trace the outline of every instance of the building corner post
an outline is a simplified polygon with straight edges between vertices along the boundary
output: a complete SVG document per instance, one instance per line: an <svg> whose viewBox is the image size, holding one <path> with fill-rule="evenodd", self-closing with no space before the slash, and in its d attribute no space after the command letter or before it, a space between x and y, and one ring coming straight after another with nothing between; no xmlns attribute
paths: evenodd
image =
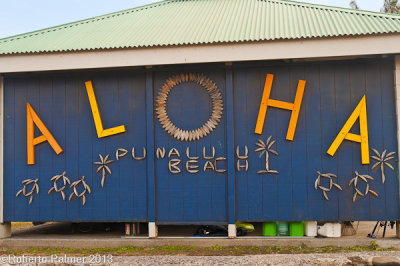
<svg viewBox="0 0 400 266"><path fill-rule="evenodd" d="M395 97L396 105L396 112L397 132L398 149L397 153L399 156L400 152L400 55L396 55L395 57L394 72ZM396 230L397 238L400 238L400 220L397 220L396 225ZM398 200L400 203L400 179L399 174L398 172L399 186L399 191Z"/></svg>
<svg viewBox="0 0 400 266"><path fill-rule="evenodd" d="M9 222L4 223L4 176L3 172L4 158L4 106L4 79L2 75L0 73L0 123L1 127L0 132L0 194L1 192L0 201L0 238L4 238L11 237L11 223Z"/></svg>

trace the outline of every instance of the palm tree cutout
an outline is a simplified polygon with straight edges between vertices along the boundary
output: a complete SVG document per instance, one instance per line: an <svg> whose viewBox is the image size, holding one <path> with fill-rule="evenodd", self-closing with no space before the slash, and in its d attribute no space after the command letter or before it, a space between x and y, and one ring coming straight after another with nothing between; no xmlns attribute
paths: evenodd
<svg viewBox="0 0 400 266"><path fill-rule="evenodd" d="M82 176L82 178L74 182L69 186L72 188L73 188L73 192L71 193L69 197L69 201L71 201L73 198L75 196L79 198L82 198L82 205L85 205L86 201L86 197L85 194L88 193L90 194L91 193L91 189L90 188L87 184L84 179L86 177ZM84 189L81 193L79 193L77 188L81 183Z"/></svg>
<svg viewBox="0 0 400 266"><path fill-rule="evenodd" d="M255 152L261 152L260 154L260 158L265 152L265 170L261 170L257 172L258 174L267 173L272 173L276 174L280 173L276 170L270 170L269 167L269 153L271 153L277 156L278 156L278 154L274 149L273 151L272 147L275 142L275 140L272 140L272 136L269 136L266 142L264 143L260 138L256 144L259 148L256 149Z"/></svg>
<svg viewBox="0 0 400 266"><path fill-rule="evenodd" d="M110 155L106 155L103 159L103 157L100 153L99 155L100 159L100 162L94 162L95 165L100 165L97 170L96 173L102 172L102 175L101 186L104 187L105 178L106 176L106 172L108 172L111 176L111 171L109 167L110 166L106 166L114 161L112 160L108 160L109 156Z"/></svg>
<svg viewBox="0 0 400 266"><path fill-rule="evenodd" d="M70 182L70 181L68 177L66 177L66 172L64 171L61 175L57 175L51 178L51 181L53 181L53 186L48 192L48 194L52 193L54 191L60 193L64 201L65 199L65 195L64 191L68 183L69 186ZM60 188L58 188L57 182L61 179L63 183L63 186Z"/></svg>
<svg viewBox="0 0 400 266"><path fill-rule="evenodd" d="M324 196L326 200L330 200L329 199L327 195L327 192L332 191L330 190L334 187L333 186L340 190L342 190L341 186L333 182L333 178L336 178L337 180L337 176L331 173L323 174L318 171L317 172L318 176L316 180L315 181L315 188L316 190L320 189L323 193L323 197ZM329 188L327 188L321 185L321 179L324 178L325 178L329 180Z"/></svg>
<svg viewBox="0 0 400 266"><path fill-rule="evenodd" d="M379 166L380 166L382 182L384 185L385 181L386 177L385 178L384 167L385 165L394 170L394 167L388 162L396 157L392 156L397 152L391 152L387 154L387 150L384 150L381 155L376 149L372 148L372 151L377 155L375 156L371 156L371 158L377 161L372 167L372 171L373 170Z"/></svg>
<svg viewBox="0 0 400 266"><path fill-rule="evenodd" d="M355 171L356 176L350 180L349 186L353 186L355 192L353 196L353 202L355 202L357 198L357 197L361 197L365 196L369 193L370 193L376 197L377 197L380 195L374 191L370 189L370 187L368 183L369 180L374 180L371 176L367 175L362 175ZM364 181L362 182L366 183L366 188L365 193L362 193L357 187L358 182L359 180Z"/></svg>
<svg viewBox="0 0 400 266"><path fill-rule="evenodd" d="M38 179L32 180L34 179L27 179L21 182L24 186L22 189L17 192L16 197L17 197L22 194L26 197L29 197L29 205L31 204L33 200L34 193L36 190L36 194L40 194L39 193ZM28 193L26 192L27 190L28 185L29 185L32 184L32 187Z"/></svg>

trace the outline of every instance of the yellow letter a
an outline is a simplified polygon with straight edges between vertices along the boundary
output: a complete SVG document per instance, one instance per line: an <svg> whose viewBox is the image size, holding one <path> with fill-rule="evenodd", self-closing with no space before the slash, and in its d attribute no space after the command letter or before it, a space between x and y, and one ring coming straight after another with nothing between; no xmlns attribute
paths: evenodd
<svg viewBox="0 0 400 266"><path fill-rule="evenodd" d="M27 160L29 165L35 164L34 155L34 146L43 142L48 141L51 146L56 153L56 154L60 154L63 150L57 142L44 124L35 112L29 103L27 103ZM34 135L34 124L36 125L43 135L35 138Z"/></svg>
<svg viewBox="0 0 400 266"><path fill-rule="evenodd" d="M333 142L327 152L329 155L333 156L344 139L361 143L361 152L362 164L370 164L369 157L368 130L367 120L366 103L365 94L359 103ZM356 121L359 117L360 131L360 135L349 133L350 130Z"/></svg>
<svg viewBox="0 0 400 266"><path fill-rule="evenodd" d="M104 129L103 126L100 115L96 99L91 81L90 81L85 82L85 83L88 96L92 112L95 125L98 137L99 138L100 138L121 133L126 131L124 125L119 126L114 128Z"/></svg>

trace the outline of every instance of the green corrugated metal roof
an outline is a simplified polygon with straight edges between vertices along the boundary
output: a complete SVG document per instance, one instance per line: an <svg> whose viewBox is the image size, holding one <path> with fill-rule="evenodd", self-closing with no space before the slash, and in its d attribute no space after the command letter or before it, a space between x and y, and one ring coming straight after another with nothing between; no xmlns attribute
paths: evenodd
<svg viewBox="0 0 400 266"><path fill-rule="evenodd" d="M149 5L84 20L3 39L0 39L0 54L52 52L127 48L161 46L240 42L286 39L317 38L326 37L400 33L400 16L380 13L324 6L283 0L168 0Z"/></svg>

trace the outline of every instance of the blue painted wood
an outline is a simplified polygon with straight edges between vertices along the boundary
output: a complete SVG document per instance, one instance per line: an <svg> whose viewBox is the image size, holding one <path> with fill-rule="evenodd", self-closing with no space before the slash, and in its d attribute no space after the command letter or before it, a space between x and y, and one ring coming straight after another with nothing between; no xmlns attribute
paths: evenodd
<svg viewBox="0 0 400 266"><path fill-rule="evenodd" d="M349 186L349 182L354 175L352 159L352 147L348 141L344 141L343 143L337 151L335 155L337 159L338 167L337 169L338 183L343 189L339 194L339 220L350 221L354 219L354 210L352 200L354 192ZM349 92L350 90L350 78L349 67L348 65L344 66L342 64L334 65L335 78L336 100L335 107L336 105L336 122L337 128L336 133L339 132L355 108L354 104L352 105ZM324 151L325 153L335 138L332 138L323 151Z"/></svg>
<svg viewBox="0 0 400 266"><path fill-rule="evenodd" d="M118 105L119 100L118 93L118 80L114 77L107 77L104 82L104 92L99 96L102 103L103 112L102 117L105 129L117 126L123 125L124 121L121 121ZM114 162L110 164L112 174L107 177L106 183L107 198L106 196L107 204L107 220L118 220L119 216L119 204L120 186L121 186L120 182L118 166L114 159ZM121 134L112 135L101 139L105 145L105 153L110 155L113 160L115 156L115 152L118 148L118 141L120 136L127 133L119 133Z"/></svg>
<svg viewBox="0 0 400 266"><path fill-rule="evenodd" d="M104 138L98 138L92 116L89 116L91 111L84 82L80 87L80 91L79 94L84 102L83 107L87 114L87 119L92 119L87 122L87 128L94 132L90 134L91 138L91 146L92 144L91 152L92 162L90 162L90 172L92 175L90 187L96 195L96 199L93 203L92 208L93 208L92 213L93 219L98 220L106 220L108 208L107 202L108 192L107 188L111 181L115 176L106 174L106 178L104 184L105 188L101 187L101 178L102 180L101 172L96 173L96 171L99 166L92 163L101 161L99 154L103 156L103 158L108 154L113 154L113 151L106 149ZM107 109L105 109L105 101L107 101L107 89L105 83L105 76L90 75L86 76L86 80L92 80L93 88L99 108L99 111L102 118L103 128L110 128L110 122L114 122L114 120L106 119L106 115ZM111 171L115 170L113 163L110 166Z"/></svg>
<svg viewBox="0 0 400 266"><path fill-rule="evenodd" d="M382 131L384 148L390 151L396 151L397 144L396 135L393 133L397 131L396 124L396 113L395 98L393 94L394 83L393 74L393 65L390 61L385 64L381 64L381 78L382 100L382 125L383 123ZM385 220L398 220L400 215L399 201L397 195L399 195L399 176L398 174L399 170L396 166L394 171L385 166L386 181L385 184L385 190L379 194L385 194L386 198L386 202L385 207L386 211ZM390 161L393 166L397 165L396 161ZM398 154L394 157L398 160ZM380 180L377 177L375 181Z"/></svg>
<svg viewBox="0 0 400 266"><path fill-rule="evenodd" d="M352 104L354 109L365 94L365 65L360 63L356 63L351 65L350 72L350 91ZM360 198L358 198L354 204L354 216L362 220L366 220L368 216L369 210L369 200L371 196L370 195ZM354 171L358 171L361 175L362 174L368 173L369 165L361 165L361 147L359 143L351 142L353 155L353 163ZM354 128L350 131L356 134L359 134L359 124L360 123L356 122L353 127ZM365 191L366 187L366 183L360 182L357 186L361 191ZM369 121L372 123L374 121Z"/></svg>
<svg viewBox="0 0 400 266"><path fill-rule="evenodd" d="M84 77L78 77L78 97L79 119L79 135L78 139L79 147L78 157L79 156L78 176L73 176L71 182L73 182L85 176L85 182L96 192L99 190L94 190L95 186L95 181L94 177L93 164L96 156L91 152L95 149L92 140L96 135L94 129L92 116L84 83L85 82ZM83 202L81 198L74 197L71 201L76 201L79 203L78 207L79 219L82 221L91 220L95 213L93 205L97 202L97 192L96 197L92 194L86 193L86 202L83 206ZM105 113L103 108L101 108L104 104L106 100L105 91L106 89L104 85L97 88L96 80L93 80L93 84L97 99L101 109L100 114ZM107 220L107 211L108 209L107 202L106 199L101 207L105 211L105 215L100 218ZM82 192L84 189L82 185L77 186L78 192ZM107 120L103 117L104 124ZM104 148L104 142L100 145ZM100 213L104 214L101 210ZM103 154L106 152L105 149Z"/></svg>
<svg viewBox="0 0 400 266"><path fill-rule="evenodd" d="M161 67L150 71L140 70L118 70L9 75L5 81L5 159L4 163L5 181L5 221L154 221L160 224L222 224L235 221L314 220L328 221L369 220L393 220L399 218L397 164L392 161L395 171L385 167L386 183L382 184L379 170L371 170L374 159L369 166L361 166L360 144L345 140L333 158L325 153L364 94L366 93L370 147L391 151L397 150L397 144L392 59L306 63L292 63L270 62L239 64L227 68L221 65ZM168 135L154 116L154 100L160 88L167 78L179 72L194 72L205 73L218 85L223 96L225 110L220 124L209 136L196 142L180 142ZM174 88L168 101L168 113L178 126L187 129L200 126L208 119L212 107L208 95L200 85L185 83ZM268 107L263 133L257 136L254 131L265 78L269 72L275 76L270 98L293 103L299 79L306 79L306 86L294 140L290 142L285 139L290 119L290 111ZM58 156L46 142L35 147L36 165L26 165L26 101L30 103L65 151ZM63 201L58 193L46 194L52 185L50 178L65 171L72 182L84 175L92 191L83 207L81 199ZM104 128L125 125L128 132L98 139L84 83L92 79L99 106ZM356 171L374 176L369 186L379 194L378 198L368 195L352 203L353 189L347 185ZM265 166L265 154L255 153L255 144L260 138L265 142L269 136L278 141L273 146L280 156L270 155L270 168L278 170L280 175L256 173ZM313 189L317 171L335 173L343 192L335 189L328 193L329 201L324 199L321 191ZM113 174L107 176L104 188L100 187L101 175L96 174L98 154L107 155L114 161L117 148L123 148L129 151L128 155L110 165ZM27 197L15 197L23 179L39 177L40 192L29 207ZM204 172L203 146L209 155L213 146L216 150L216 157L228 158L218 166L230 170L224 173ZM168 170L168 152L175 147L180 153L180 174L171 174ZM238 145L243 156L245 144L249 150L249 170L237 171L235 151ZM186 172L187 146L192 156L198 156L199 173L193 174ZM143 147L147 148L147 158L141 161L134 160L131 155L132 146L136 149L137 156L141 156ZM166 147L166 158L155 159L157 147ZM352 129L352 133L359 133L358 121ZM68 198L73 189L67 188L66 193ZM36 137L41 133L35 128Z"/></svg>
<svg viewBox="0 0 400 266"><path fill-rule="evenodd" d="M204 173L203 168L206 161L203 157L202 151L205 146L207 155L211 154L212 146L216 151L216 157L226 157L225 133L225 115L219 126L207 137L195 142L181 142L168 135L160 125L159 121L155 118L155 148L166 147L166 155L165 159L156 159L156 190L157 212L157 223L163 223L167 222L174 223L181 221L192 223L196 221L207 223L211 221L227 221L227 209L226 188L227 177L226 173L216 173L210 170ZM200 85L188 82L175 86L169 94L167 111L171 119L178 127L188 130L197 128L207 121L211 113L212 107L209 96L205 89ZM216 82L224 98L225 90L225 82L224 69L220 69L216 74L192 67L184 70L176 69L155 73L154 92L156 98L159 90L167 78L177 73L199 72L204 73ZM189 159L186 154L186 148L190 148L190 157L199 157L198 161L199 173L189 173L186 169L186 164ZM169 159L180 159L181 161L179 165L181 172L177 174L169 173L168 168ZM167 158L169 152L172 148L176 148L181 155ZM219 163L219 167L226 169L227 161Z"/></svg>
<svg viewBox="0 0 400 266"><path fill-rule="evenodd" d="M261 215L262 217L262 198L263 188L262 184L263 178L273 178L273 175L269 174L254 174L248 175L247 180L248 213L248 219L253 220L258 220ZM251 117L251 120L249 121L248 128L247 132L251 131L248 141L249 150L250 154L255 154L254 150L258 147L254 144L260 139L265 142L268 137L265 131L262 136L258 136L253 133L255 126L257 117ZM263 86L260 87L263 81L258 77L260 77L257 72L248 70L246 73L246 88L258 88L257 95L262 95ZM260 102L261 96L260 96L255 99L252 97L247 97L247 110L248 114L257 113L259 107L259 103L251 104L255 102ZM265 167L265 153L261 158L257 157L257 161L260 166L255 168L255 172L266 168ZM249 161L250 165L253 164ZM251 171L254 168L250 168Z"/></svg>
<svg viewBox="0 0 400 266"><path fill-rule="evenodd" d="M16 80L14 89L15 93L14 113L15 117L15 134L20 137L15 139L14 154L14 174L11 178L15 180L15 185L12 189L15 198L15 193L23 188L22 181L28 178L27 173L28 173L27 168L26 131L26 106L27 96L26 83L22 80ZM15 199L14 212L14 219L17 221L27 221L31 220L27 213L33 216L38 212L39 207L39 203L37 195L28 209L28 198L21 195ZM9 163L7 155L8 151L3 152L6 155L5 164ZM35 155L37 160L39 161L39 157L36 148ZM32 107L38 109L36 105ZM5 186L4 190L9 190ZM5 178L9 178L6 175ZM35 178L33 176L29 178Z"/></svg>
<svg viewBox="0 0 400 266"><path fill-rule="evenodd" d="M381 153L385 149L384 145L384 141L382 115L382 104L381 69L379 63L371 64L366 66L366 73L371 72L376 74L374 75L366 75L367 112L367 118L370 122L368 127L369 141L370 148L373 148L377 150ZM379 198L370 197L370 203L369 216L375 218L372 220L377 220L385 215L385 208L379 207L385 205L386 198L385 187L381 180L380 167L378 167L374 170L370 169L377 162L371 158L369 173L375 180L371 182L371 188L379 194ZM371 149L370 151L371 155L375 155Z"/></svg>
<svg viewBox="0 0 400 266"><path fill-rule="evenodd" d="M337 156L332 157L325 152L329 147L331 143L335 138L341 128L336 126L336 113L335 106L336 102L335 93L335 84L334 80L335 76L335 72L326 67L320 67L320 84L323 84L320 91L321 95L321 140L323 144L322 147L322 167L320 171L322 173L332 173L337 175ZM328 221L337 221L339 217L338 202L338 190L334 186L327 194L329 199L327 202L324 198L324 218ZM322 178L322 186L329 188L330 184L328 179ZM337 183L338 179L334 179L333 182ZM322 200L322 194L320 190L321 196Z"/></svg>
<svg viewBox="0 0 400 266"><path fill-rule="evenodd" d="M65 120L66 126L66 137L65 141L66 145L64 149L66 160L66 170L67 176L73 183L79 175L79 160L76 159L79 158L79 148L80 148L78 140L79 136L79 124L77 120L79 116L79 109L78 100L79 96L78 88L85 89L76 79L76 77L71 75L66 77L66 94L65 98L66 104L66 116ZM79 221L79 209L80 203L77 199L67 202L68 207L65 219L67 221ZM71 188L66 190L67 201L72 192ZM91 188L94 189L92 184Z"/></svg>
<svg viewBox="0 0 400 266"><path fill-rule="evenodd" d="M235 141L234 143L235 138L234 131L235 133L234 119L233 83L233 78L232 67L228 66L226 69L226 98L227 136L227 143L228 177L228 192L227 196L228 204L228 224L234 224L236 215L235 214L235 167L234 163L235 159Z"/></svg>
<svg viewBox="0 0 400 266"><path fill-rule="evenodd" d="M150 70L146 72L146 115L147 119L146 128L147 137L146 139L147 149L149 150L147 160L147 169L148 191L148 200L147 204L148 212L148 216L149 222L155 222L155 191L154 160L154 134L153 117L154 119L153 110L153 75Z"/></svg>
<svg viewBox="0 0 400 266"><path fill-rule="evenodd" d="M52 131L55 137L57 135L57 140L59 144L64 150L64 152L58 156L53 156L53 171L50 173L51 177L47 178L49 180L53 177L55 172L58 175L63 173L66 169L66 157L65 153L66 143L66 100L66 77L57 77L53 79L52 101L53 103L53 122ZM69 193L65 193L66 199L65 201L60 194L54 191L52 193L53 203L52 207L53 211L53 219L57 221L65 220L68 206L68 202L66 200L68 199ZM52 187L53 183L49 182L46 186L45 193ZM60 189L63 185L62 181L58 181L57 184ZM66 187L65 192L69 192L68 187Z"/></svg>
<svg viewBox="0 0 400 266"><path fill-rule="evenodd" d="M262 203L263 221L273 221L277 219L278 215L279 202L276 200L278 195L278 183L279 175L275 174L262 174ZM250 159L254 153L255 154L254 150L258 147L254 145L260 138L265 142L271 135L273 140L276 140L276 136L278 135L277 126L277 114L283 110L281 110L274 108L270 108L266 117L267 124L265 124L262 136L257 137L259 138L251 140ZM265 84L266 74L270 73L275 74L275 68L271 67L263 68L259 71L259 85L262 89ZM279 150L276 143L271 148L278 152L278 156L271 153L269 159L270 169L274 170L278 170L278 166ZM260 157L261 153L257 153L255 157L257 164L257 168L249 168L255 170L248 170L251 171L258 171L265 168L265 154ZM248 99L248 103L256 102L260 102L262 95L260 91L257 92L257 98L252 100ZM271 99L278 99L276 90L272 90L270 95ZM250 130L254 131L257 117L254 117L252 121ZM260 106L255 105L256 109ZM251 182L251 175L249 180ZM255 159L249 161L251 162Z"/></svg>
<svg viewBox="0 0 400 266"><path fill-rule="evenodd" d="M292 156L292 142L285 139L286 138L291 112L286 110L278 109L276 111L277 116L276 129L277 127L276 142L276 147L278 154L279 152L277 169L279 172L279 176L277 177L278 187L278 195L277 199L278 203L278 220L291 220L293 209L293 198L292 181L293 183L292 170L293 163ZM290 85L290 72L281 67L275 72L275 77L272 90L276 91L276 95L273 95L274 99L287 102L294 102L295 93L296 93L297 86Z"/></svg>
<svg viewBox="0 0 400 266"><path fill-rule="evenodd" d="M39 195L35 196L35 200L38 205L38 213L34 206L30 209L32 217L33 220L42 220L44 221L53 220L54 212L54 194L50 196L51 200L50 201L47 192L50 189L49 182L52 176L53 168L54 152L48 142L45 142L36 146L36 156L38 160L37 164L33 167L38 167L40 171L36 174L38 179L40 176L39 186L41 188ZM42 77L39 81L39 88L30 88L27 90L30 94L35 92L40 102L33 101L37 114L51 133L53 130L53 81L54 80ZM42 133L38 133L35 137L42 135Z"/></svg>
<svg viewBox="0 0 400 266"><path fill-rule="evenodd" d="M305 190L306 192L308 187L307 178L307 169L303 166L307 165L307 134L306 130L307 126L306 119L306 110L307 106L303 103L301 107L295 134L294 139L292 142L292 190L293 204L292 217L295 217L300 220L305 220L307 216L307 200ZM290 69L290 89L292 90L297 89L299 80L305 80L305 67L301 65L299 66L295 66ZM308 95L307 81L303 98Z"/></svg>
<svg viewBox="0 0 400 266"><path fill-rule="evenodd" d="M320 77L320 65L310 65L305 68L306 76L306 86L307 92L303 100L303 104L306 112L306 123L307 127L306 131L307 153L307 188L308 214L308 220L324 220L324 199L321 190L315 190L314 183L317 177L317 171L322 171L322 156L326 151L322 145L322 140L320 131L321 127L321 114Z"/></svg>
<svg viewBox="0 0 400 266"><path fill-rule="evenodd" d="M249 144L247 131L248 133L250 129L248 124L248 120L246 116L240 114L247 114L247 97L253 95L252 91L247 92L241 88L246 87L246 72L243 68L236 69L234 68L233 72L234 98L235 125L235 150L238 145L240 147L241 155L244 155L244 148L247 144L250 154L254 149L253 144ZM235 195L236 219L245 221L248 220L248 195L247 184L248 172L242 170L236 172L236 186ZM252 165L248 159L250 170ZM253 90L256 88L249 88L249 90ZM245 163L242 159L241 164ZM238 160L236 156L236 160Z"/></svg>
<svg viewBox="0 0 400 266"><path fill-rule="evenodd" d="M131 151L134 146L139 155L136 156L143 156L143 149L146 145L147 133L146 123L147 119L145 115L146 113L146 95L147 93L146 86L151 82L146 80L150 77L145 77L145 72L141 70L141 73L137 75L135 80L132 84L133 95L130 100L133 105L133 119L132 126L129 127L133 134L133 138L132 147L128 148L129 153L127 156L133 167L133 176L134 180L133 187L134 192L133 205L134 206L133 213L133 220L139 220L144 221L148 220L148 213L147 209L148 199L147 200L148 195L147 166L151 157L151 150L147 147L147 158L141 161L133 160L131 153ZM126 75L131 75L130 73L126 73Z"/></svg>
<svg viewBox="0 0 400 266"><path fill-rule="evenodd" d="M181 103L182 101L181 110L182 114L181 118L183 127L188 130L201 126L197 118L196 114L201 112L202 107L200 103L204 103L200 99L208 97L204 90L192 90L191 87L194 84L184 83L179 86L181 97ZM186 173L182 180L182 193L183 215L183 220L188 221L194 221L198 219L198 211L197 178L197 173ZM182 145L182 163L186 164L190 160L187 155L186 154L186 149L189 148L190 155L189 157L197 157L199 153L195 142L187 142ZM189 165L199 165L199 163L190 163ZM181 167L186 170L186 165ZM196 101L192 102L194 98ZM199 159L194 161L200 161Z"/></svg>
<svg viewBox="0 0 400 266"><path fill-rule="evenodd" d="M219 221L223 221L227 222L228 217L227 206L228 208L227 195L227 172L222 173L217 173L212 175L211 180L211 197L212 195L211 203L212 211L211 216L213 220ZM216 150L216 157L226 157L227 153L226 136L227 135L226 128L227 121L226 112L224 111L220 122L216 129L210 134L211 145L215 146ZM207 70L210 72L205 72L218 86L222 96L224 103L224 108L226 108L226 83L224 75L225 69L217 69L211 70ZM219 164L218 169L228 169L227 161L224 161Z"/></svg>
<svg viewBox="0 0 400 266"><path fill-rule="evenodd" d="M12 176L15 177L15 118L14 114L15 106L15 79L4 79L4 86L4 106L4 156L4 166L4 177ZM4 221L15 221L15 195L17 192L16 181L15 183L16 178L4 178L3 181L4 190L3 188L4 198L3 204L4 212L3 217Z"/></svg>

